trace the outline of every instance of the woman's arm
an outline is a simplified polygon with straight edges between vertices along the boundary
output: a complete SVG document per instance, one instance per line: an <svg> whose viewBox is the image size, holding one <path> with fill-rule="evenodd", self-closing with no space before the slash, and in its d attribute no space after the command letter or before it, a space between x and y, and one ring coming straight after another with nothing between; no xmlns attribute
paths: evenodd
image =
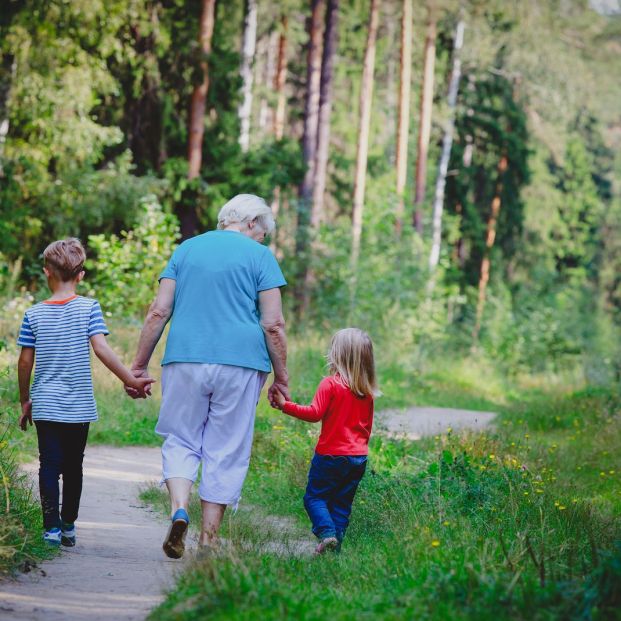
<svg viewBox="0 0 621 621"><path fill-rule="evenodd" d="M169 278L161 278L157 295L146 316L140 336L135 357L131 367L131 371L135 377L144 377L148 376L147 370L150 359L167 323L172 315L174 304L174 298L176 286L176 280ZM135 399L138 395L131 387L126 386L126 392Z"/></svg>
<svg viewBox="0 0 621 621"><path fill-rule="evenodd" d="M268 399L272 404L276 391L280 391L288 399L290 398L288 384L288 373L286 365L287 359L287 343L284 317L282 311L281 293L279 287L259 292L259 306L261 326L264 332L268 351L274 371L274 381L268 391Z"/></svg>

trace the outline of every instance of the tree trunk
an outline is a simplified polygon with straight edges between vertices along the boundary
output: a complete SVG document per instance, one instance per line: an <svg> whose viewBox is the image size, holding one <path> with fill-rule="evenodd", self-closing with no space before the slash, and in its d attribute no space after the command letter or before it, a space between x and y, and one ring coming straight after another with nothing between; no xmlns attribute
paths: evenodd
<svg viewBox="0 0 621 621"><path fill-rule="evenodd" d="M491 210L487 225L486 238L486 245L481 265L480 277L478 287L478 300L477 304L475 326L473 330L473 342L478 341L486 299L486 292L491 267L490 254L494 244L496 235L496 228L501 205L501 196L503 188L503 177L507 170L508 166L508 159L506 155L503 155L498 166L498 179L495 190L494 197L491 204Z"/></svg>
<svg viewBox="0 0 621 621"><path fill-rule="evenodd" d="M315 176L312 200L310 224L312 229L317 229L323 218L325 193L330 135L330 122L333 94L333 63L337 45L338 31L338 20L339 0L328 0L326 12L323 54L322 58L320 88L319 112L317 132L317 148L315 158Z"/></svg>
<svg viewBox="0 0 621 621"><path fill-rule="evenodd" d="M375 56L380 0L371 0L367 41L364 61L362 81L360 95L360 116L354 186L352 230L352 245L351 260L354 273L357 266L359 256L365 189L372 99L373 93Z"/></svg>
<svg viewBox="0 0 621 621"><path fill-rule="evenodd" d="M279 38L277 67L274 82L274 89L277 95L277 103L274 118L274 134L277 140L283 139L284 131L285 112L286 98L285 89L287 65L287 49L288 21L287 16L283 14L281 18L281 29Z"/></svg>
<svg viewBox="0 0 621 621"><path fill-rule="evenodd" d="M2 163L1 159L4 153L5 144L7 139L10 127L9 114L9 109L11 101L11 88L15 80L17 68L17 63L12 55L4 54L2 57L1 69L3 77L6 76L6 79L0 82L0 178L3 173Z"/></svg>
<svg viewBox="0 0 621 621"><path fill-rule="evenodd" d="M434 282L433 274L439 262L442 230L442 219L446 180L453 140L456 105L461 73L461 51L465 26L464 22L460 19L456 28L453 53L453 63L449 85L448 102L448 115L443 139L442 152L436 184L433 208L432 229L432 246L429 261L429 267L431 274L430 284Z"/></svg>
<svg viewBox="0 0 621 621"><path fill-rule="evenodd" d="M412 0L403 0L401 35L400 76L400 84L397 133L396 168L397 177L396 182L397 205L395 217L397 234L401 233L404 210L404 195L407 177L407 158L410 112L411 71L412 57Z"/></svg>
<svg viewBox="0 0 621 621"><path fill-rule="evenodd" d="M465 263L465 248L463 236L461 230L461 219L463 219L463 206L461 202L456 204L456 212L460 219L460 235L455 244L453 255L454 262L458 265L460 270L463 270ZM463 171L467 170L471 166L473 157L474 149L473 137L470 135L466 135L466 145L464 150L462 162L463 162Z"/></svg>
<svg viewBox="0 0 621 621"><path fill-rule="evenodd" d="M203 75L203 81L194 88L191 100L188 148L188 178L193 179L199 176L202 160L202 146L204 131L204 120L207 94L209 85L209 76L208 65L206 57L210 52L215 20L215 0L203 0L199 31L199 43L204 57L201 63L201 67ZM186 239L194 235L198 227L198 218L194 205L185 205L180 214L180 222L182 238Z"/></svg>
<svg viewBox="0 0 621 621"><path fill-rule="evenodd" d="M303 255L307 248L308 242L308 224L314 189L318 130L321 74L322 70L323 18L325 10L325 0L312 0L312 10L309 25L309 41L307 59L307 79L303 138L302 145L303 157L306 168L305 174L299 189L298 218L296 237L296 254ZM300 318L306 311L310 301L310 296L308 284L312 277L309 266L309 260L301 262L295 293L297 312Z"/></svg>
<svg viewBox="0 0 621 621"><path fill-rule="evenodd" d="M310 23L307 63L306 95L304 119L304 128L302 146L303 158L307 168L299 191L301 205L299 225L304 226L306 219L306 214L311 202L313 189L315 158L317 142L317 132L319 105L319 93L321 70L322 40L322 17L325 6L325 0L312 0L312 13Z"/></svg>
<svg viewBox="0 0 621 621"><path fill-rule="evenodd" d="M243 152L247 151L249 147L250 121L252 106L252 98L253 76L252 65L253 65L256 46L257 24L257 0L245 0L245 13L244 28L242 41L240 75L242 80L242 98L238 110L238 114L240 122L240 130L239 143Z"/></svg>
<svg viewBox="0 0 621 621"><path fill-rule="evenodd" d="M281 18L281 28L278 47L278 56L276 72L274 80L274 89L277 94L277 104L274 116L274 120L273 129L276 140L282 140L284 133L284 127L286 98L285 89L287 64L286 58L288 27L288 21L287 16L283 14ZM281 190L279 186L274 189L274 195L271 208L275 218L280 210L280 200ZM277 248L277 240L275 237L274 242L274 247Z"/></svg>
<svg viewBox="0 0 621 621"><path fill-rule="evenodd" d="M415 181L415 200L414 219L413 223L417 231L422 234L423 227L422 214L422 204L425 198L427 167L427 159L431 128L432 111L434 84L435 56L436 28L436 11L434 5L430 5L426 39L424 51L424 69L421 99L418 146Z"/></svg>

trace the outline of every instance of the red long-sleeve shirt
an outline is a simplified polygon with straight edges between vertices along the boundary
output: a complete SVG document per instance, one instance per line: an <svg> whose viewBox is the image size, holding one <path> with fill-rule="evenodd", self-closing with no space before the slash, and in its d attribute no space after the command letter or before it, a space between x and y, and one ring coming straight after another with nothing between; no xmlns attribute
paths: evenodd
<svg viewBox="0 0 621 621"><path fill-rule="evenodd" d="M308 422L322 421L322 428L315 452L324 455L368 455L368 444L373 422L374 403L372 396L358 397L334 376L323 378L319 385L311 405L305 406L288 401L284 404L282 412Z"/></svg>

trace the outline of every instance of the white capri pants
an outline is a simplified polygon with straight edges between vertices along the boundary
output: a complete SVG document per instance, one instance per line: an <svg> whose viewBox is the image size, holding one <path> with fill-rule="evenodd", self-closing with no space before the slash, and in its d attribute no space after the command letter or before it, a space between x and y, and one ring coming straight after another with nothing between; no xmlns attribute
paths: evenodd
<svg viewBox="0 0 621 621"><path fill-rule="evenodd" d="M217 364L185 363L164 364L162 375L162 402L155 432L164 438L162 450L164 480L177 477L196 482L199 465L202 461L201 480L199 486L199 495L202 500L220 504L237 506L249 464L254 428L255 412L260 394L268 374L248 368Z"/></svg>

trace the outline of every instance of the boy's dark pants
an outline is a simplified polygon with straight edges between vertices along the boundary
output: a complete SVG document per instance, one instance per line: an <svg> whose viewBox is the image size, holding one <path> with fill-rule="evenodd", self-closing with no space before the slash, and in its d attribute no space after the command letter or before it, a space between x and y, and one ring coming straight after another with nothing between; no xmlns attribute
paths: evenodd
<svg viewBox="0 0 621 621"><path fill-rule="evenodd" d="M359 484L365 472L367 461L367 456L328 456L315 453L311 463L306 491L304 498L304 505L313 526L312 531L318 538L335 537L342 542L349 522L353 500Z"/></svg>
<svg viewBox="0 0 621 621"><path fill-rule="evenodd" d="M82 465L89 427L89 423L64 423L45 421L35 421L38 439L40 467L39 472L39 485L45 531L61 526L61 521L68 524L72 523L77 519L82 487L83 472ZM63 475L62 512L59 512L59 477Z"/></svg>

